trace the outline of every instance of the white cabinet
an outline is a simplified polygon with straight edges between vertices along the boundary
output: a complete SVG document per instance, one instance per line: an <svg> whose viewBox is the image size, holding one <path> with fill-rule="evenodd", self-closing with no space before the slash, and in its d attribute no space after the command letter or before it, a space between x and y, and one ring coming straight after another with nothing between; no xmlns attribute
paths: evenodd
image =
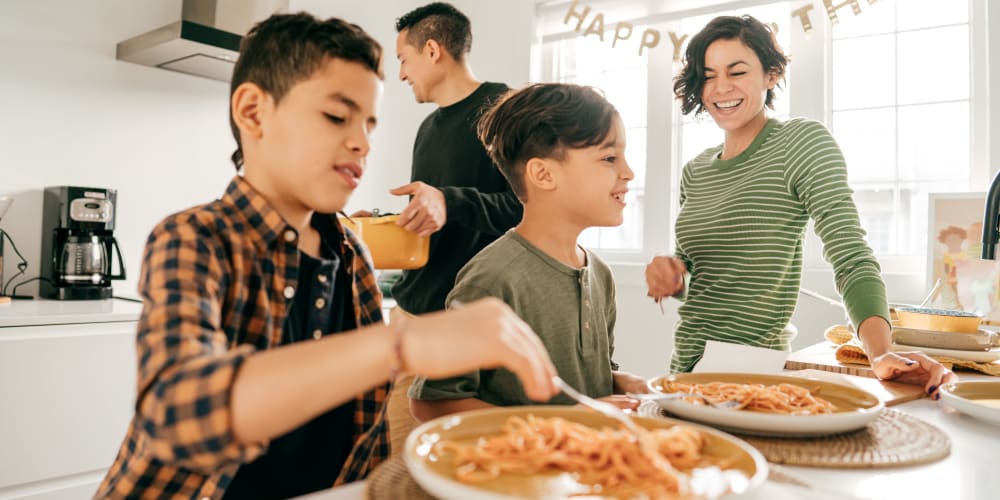
<svg viewBox="0 0 1000 500"><path fill-rule="evenodd" d="M21 321L33 326L0 326L0 498L28 498L38 500L55 500L91 497L115 457L133 413L136 371L135 333L138 305L131 314L112 316L87 316L87 323L39 324L49 321L58 323L68 317L56 315L36 321ZM120 319L131 315L134 320L101 322L101 319Z"/></svg>

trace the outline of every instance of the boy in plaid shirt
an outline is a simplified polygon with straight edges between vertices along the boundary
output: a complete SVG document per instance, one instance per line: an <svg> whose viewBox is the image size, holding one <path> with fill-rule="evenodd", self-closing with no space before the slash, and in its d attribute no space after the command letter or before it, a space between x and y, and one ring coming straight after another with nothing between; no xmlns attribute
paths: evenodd
<svg viewBox="0 0 1000 500"><path fill-rule="evenodd" d="M554 370L538 338L503 303L493 300L479 301L454 311L407 319L386 326L381 319L381 300L366 247L336 219L363 174L382 87L381 46L358 27L338 19L320 21L307 14L275 15L254 27L244 39L231 83L230 122L238 147L232 158L238 171L221 199L169 216L154 229L147 242L139 287L145 305L137 331L138 385L136 412L118 455L96 495L103 498L285 498L360 479L389 454L384 401L392 375L400 371L439 378L481 367L504 366L523 376L529 394L546 401L556 392L550 380ZM470 329L486 335L467 335Z"/></svg>

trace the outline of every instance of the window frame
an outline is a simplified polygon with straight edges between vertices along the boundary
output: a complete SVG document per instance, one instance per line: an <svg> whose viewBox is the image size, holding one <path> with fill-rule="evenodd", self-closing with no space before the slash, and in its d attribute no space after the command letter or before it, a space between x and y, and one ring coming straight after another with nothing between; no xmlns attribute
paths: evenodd
<svg viewBox="0 0 1000 500"><path fill-rule="evenodd" d="M986 0L966 0L969 5L969 12L970 76L969 102L970 108L970 156L969 185L965 192L975 192L974 186L986 185L990 171L989 162L989 130L987 125L990 107L988 96L989 76L982 68L988 68L987 53ZM791 115L815 119L832 128L833 120L833 36L831 24L825 20L819 23L813 22L814 32L807 35L801 30L795 30L793 34L792 47L806 47L806 53L796 58L795 65L805 60L823 61L822 66L810 71L798 71L796 75L802 75L802 80L797 81L796 92L792 92ZM926 251L916 254L875 254L885 274L895 274L926 279ZM807 234L803 261L804 271L818 271L826 269L830 266L821 256L822 243L811 229ZM802 86L812 89L822 89L821 100L814 96L797 96ZM807 39L822 36L823 44L809 44ZM810 100L823 103L822 110L801 100ZM895 30L885 33L895 35L916 30L909 29ZM899 133L897 128L894 142L898 144ZM897 76L896 83L897 90L901 83ZM799 97L799 108L796 107L796 97ZM896 103L895 109L906 106ZM877 4L868 8L879 8Z"/></svg>
<svg viewBox="0 0 1000 500"><path fill-rule="evenodd" d="M682 138L674 129L674 122L679 119L678 107L672 95L672 80L675 63L661 53L670 49L661 39L658 57L649 57L647 69L647 125L645 202L642 232L643 248L633 251L594 249L629 281L641 279L641 268L653 255L673 252L674 220L679 209L677 187L683 160L677 158ZM985 190L990 176L1000 169L990 165L991 154L1000 159L1000 127L989 128L989 123L1000 123L1000 99L989 100L990 62L996 63L992 73L1000 82L1000 37L988 37L990 27L1000 31L1000 16L987 17L987 0L966 0L969 4L970 84L970 191ZM813 29L808 33L793 19L789 42L794 59L795 88L778 96L789 100L789 116L813 119L831 126L833 113L832 28L818 0L810 13ZM622 21L662 30L663 25L689 17L787 2L789 0L724 0L697 7ZM884 274L901 274L911 281L925 276L926 254L915 255L877 255ZM829 271L829 265L822 257L820 240L811 229L807 233L803 273ZM542 59L543 50L535 50L532 80L555 81ZM582 35L567 27L566 31L540 36L535 47L541 48L548 42ZM606 36L612 35L617 18L605 7ZM793 9L801 7L797 2L790 2ZM841 18L853 15L848 10ZM880 8L877 4L863 8ZM654 140L664 136L671 140Z"/></svg>

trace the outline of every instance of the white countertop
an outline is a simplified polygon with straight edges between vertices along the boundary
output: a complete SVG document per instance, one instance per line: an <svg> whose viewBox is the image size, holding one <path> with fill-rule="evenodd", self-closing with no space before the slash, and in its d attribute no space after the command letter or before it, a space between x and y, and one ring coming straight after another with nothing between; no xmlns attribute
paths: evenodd
<svg viewBox="0 0 1000 500"><path fill-rule="evenodd" d="M33 300L16 300L0 305L0 328L4 327L116 322L137 321L143 308L141 303L117 299L70 301L63 301L37 298ZM383 309L387 311L396 305L393 299L383 299Z"/></svg>
<svg viewBox="0 0 1000 500"><path fill-rule="evenodd" d="M893 407L930 423L945 432L951 439L951 454L943 460L925 465L897 468L866 470L839 470L799 467L785 467L789 472L818 487L862 498L942 498L975 500L996 498L1000 488L1000 480L995 461L1000 450L1000 427L978 420L955 411L942 402L922 399ZM978 378L962 373L964 379Z"/></svg>
<svg viewBox="0 0 1000 500"><path fill-rule="evenodd" d="M87 323L125 322L138 320L143 306L139 303L116 299L72 301L64 301L44 299L14 300L5 304L0 304L0 327L32 326Z"/></svg>
<svg viewBox="0 0 1000 500"><path fill-rule="evenodd" d="M967 500L994 499L1000 491L1000 475L995 464L1000 448L1000 428L961 414L941 402L922 399L893 407L934 425L948 434L951 439L951 454L945 459L927 465L880 469L832 469L783 466L781 470L811 485L814 489L808 490L780 483L769 482L746 498L779 500L803 498L816 499L909 499L942 498ZM366 498L363 482L312 494L302 498L310 500L360 500Z"/></svg>
<svg viewBox="0 0 1000 500"><path fill-rule="evenodd" d="M796 486L772 482L766 482L750 496L742 497L748 500L800 500L808 498L810 500L851 500L850 497L846 497L833 492L824 491L813 489L806 489ZM365 480L344 486L296 498L298 500L367 500ZM919 500L919 496L912 500Z"/></svg>

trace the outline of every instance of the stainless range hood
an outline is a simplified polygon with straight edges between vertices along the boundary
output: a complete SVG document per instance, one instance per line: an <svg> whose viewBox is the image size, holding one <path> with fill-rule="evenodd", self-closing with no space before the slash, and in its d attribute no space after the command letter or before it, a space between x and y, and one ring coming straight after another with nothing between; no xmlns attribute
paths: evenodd
<svg viewBox="0 0 1000 500"><path fill-rule="evenodd" d="M117 44L117 59L228 82L231 78L233 67L237 58L242 37L255 23L277 12L287 12L289 0L183 0L179 20Z"/></svg>

